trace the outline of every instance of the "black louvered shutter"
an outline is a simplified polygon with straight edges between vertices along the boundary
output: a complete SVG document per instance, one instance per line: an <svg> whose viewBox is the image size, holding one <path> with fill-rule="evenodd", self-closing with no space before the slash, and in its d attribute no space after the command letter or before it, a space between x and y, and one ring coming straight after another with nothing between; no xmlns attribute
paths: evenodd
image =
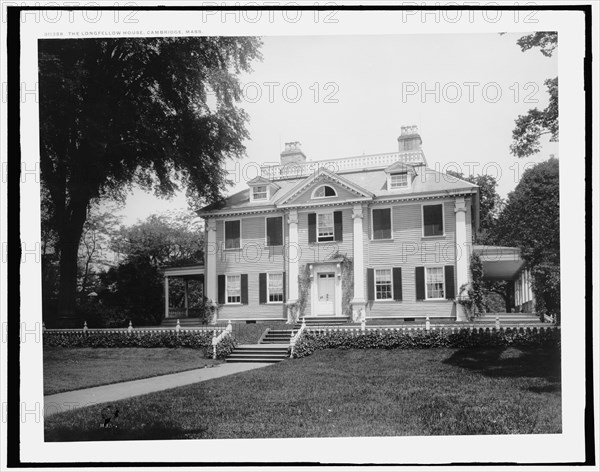
<svg viewBox="0 0 600 472"><path fill-rule="evenodd" d="M446 265L445 268L445 281L446 299L455 299L455 286L454 269L454 265Z"/></svg>
<svg viewBox="0 0 600 472"><path fill-rule="evenodd" d="M241 274L241 303L244 304L248 304L248 275L246 274Z"/></svg>
<svg viewBox="0 0 600 472"><path fill-rule="evenodd" d="M342 211L335 211L334 214L334 237L335 241L343 241L343 230L342 215Z"/></svg>
<svg viewBox="0 0 600 472"><path fill-rule="evenodd" d="M367 272L367 288L368 300L372 302L375 298L374 281L374 269L368 267Z"/></svg>
<svg viewBox="0 0 600 472"><path fill-rule="evenodd" d="M218 275L218 303L220 304L224 304L225 302L225 275Z"/></svg>
<svg viewBox="0 0 600 472"><path fill-rule="evenodd" d="M393 270L393 296L394 300L398 301L402 301L402 269L399 267L394 267Z"/></svg>
<svg viewBox="0 0 600 472"><path fill-rule="evenodd" d="M268 302L267 301L267 274L265 273L260 273L259 276L259 303L263 304Z"/></svg>
<svg viewBox="0 0 600 472"><path fill-rule="evenodd" d="M287 299L286 294L286 274L287 273L283 272L282 280L283 284L283 302L286 302Z"/></svg>
<svg viewBox="0 0 600 472"><path fill-rule="evenodd" d="M416 267L415 270L416 297L417 300L425 300L425 267Z"/></svg>
<svg viewBox="0 0 600 472"><path fill-rule="evenodd" d="M315 243L316 241L316 213L309 213L308 216L308 242L311 243Z"/></svg>

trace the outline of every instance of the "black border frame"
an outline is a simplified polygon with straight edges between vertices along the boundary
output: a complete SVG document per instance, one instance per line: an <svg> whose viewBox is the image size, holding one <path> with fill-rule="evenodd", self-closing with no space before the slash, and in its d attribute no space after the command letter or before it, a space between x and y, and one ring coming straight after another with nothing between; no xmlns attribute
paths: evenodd
<svg viewBox="0 0 600 472"><path fill-rule="evenodd" d="M347 5L325 6L243 6L122 6L65 7L43 6L6 6L7 14L7 199L7 237L8 243L7 264L7 313L18 313L18 322L7 323L7 405L13 408L7 408L7 467L12 468L123 467L189 467L280 466L284 467L303 466L352 466L350 463L290 462L271 463L267 462L90 462L81 463L61 462L22 462L20 456L20 408L13 405L20 405L20 277L21 246L19 221L20 213L20 176L21 170L20 119L20 16L22 11L41 10L102 10L112 11L187 10L195 11L204 10L265 10L269 11L290 10L328 11L347 10L469 10L580 11L584 13L585 31L584 79L585 101L585 274L585 355L586 387L584 416L585 462L547 462L518 464L525 466L547 465L564 466L595 466L594 396L593 352L592 255L592 121L593 115L592 88L592 5L528 5L458 6L422 5L418 6L380 5L356 6ZM362 466L469 466L478 465L501 466L517 466L515 462L453 462L444 464L422 463L366 463Z"/></svg>

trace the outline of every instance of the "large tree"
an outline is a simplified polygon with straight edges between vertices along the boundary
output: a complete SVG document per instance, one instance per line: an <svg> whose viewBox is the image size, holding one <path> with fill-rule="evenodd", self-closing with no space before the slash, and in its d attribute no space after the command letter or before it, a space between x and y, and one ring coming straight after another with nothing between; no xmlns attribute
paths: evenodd
<svg viewBox="0 0 600 472"><path fill-rule="evenodd" d="M65 325L73 321L77 281L77 255L90 201L100 197L123 198L124 192L134 183L163 196L172 195L181 185L198 202L210 202L220 199L227 180L223 164L228 157L241 157L244 153L243 141L248 137L246 129L247 115L237 106L241 95L238 74L250 70L250 64L259 57L260 39L244 37L176 37L172 38L117 38L74 40L43 40L39 43L40 120L40 147L43 196L47 195L48 218L57 236L57 249L60 254L58 312Z"/></svg>
<svg viewBox="0 0 600 472"><path fill-rule="evenodd" d="M559 222L560 212L559 189L559 163L557 159L551 158L525 171L519 183L513 192L509 193L506 204L493 229L496 244L510 246L517 245L521 250L522 256L533 275L533 291L536 298L537 310L542 313L546 312L560 316L560 227Z"/></svg>
<svg viewBox="0 0 600 472"><path fill-rule="evenodd" d="M533 155L541 150L541 137L548 134L551 142L557 142L559 136L558 115L558 77L549 79L544 82L549 95L549 102L546 108L542 110L535 108L528 110L527 114L518 116L515 122L515 127L512 132L513 142L510 147L511 153L518 157L525 157ZM521 37L517 42L523 52L537 47L544 56L551 57L558 45L558 32L537 32L532 34Z"/></svg>

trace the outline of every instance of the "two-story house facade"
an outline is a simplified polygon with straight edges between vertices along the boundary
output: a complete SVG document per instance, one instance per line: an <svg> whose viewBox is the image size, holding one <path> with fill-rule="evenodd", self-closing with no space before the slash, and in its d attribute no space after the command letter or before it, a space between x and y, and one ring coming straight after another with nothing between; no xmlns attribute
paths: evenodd
<svg viewBox="0 0 600 472"><path fill-rule="evenodd" d="M281 320L291 322L303 317L339 317L354 321L366 319L408 319L433 318L462 319L455 300L461 288L468 283L472 237L478 214L478 186L428 168L417 127L402 127L397 152L323 161L309 161L296 143L287 143L279 165L262 167L262 174L246 183L248 187L216 204L205 207L199 214L205 219L205 296L218 306L217 320L248 321Z"/></svg>

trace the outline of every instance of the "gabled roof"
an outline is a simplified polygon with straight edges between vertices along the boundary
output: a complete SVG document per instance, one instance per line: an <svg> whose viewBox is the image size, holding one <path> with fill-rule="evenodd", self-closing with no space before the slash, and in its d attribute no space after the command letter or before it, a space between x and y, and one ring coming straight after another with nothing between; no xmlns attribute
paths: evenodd
<svg viewBox="0 0 600 472"><path fill-rule="evenodd" d="M335 183L348 190L359 198L363 199L365 198L370 199L374 197L374 194L348 179L334 173L323 167L321 167L313 174L301 180L287 192L283 194L276 200L275 204L279 206L291 203L295 197L301 194L313 185L321 185L324 181L328 181Z"/></svg>
<svg viewBox="0 0 600 472"><path fill-rule="evenodd" d="M250 186L259 185L270 185L275 188L277 189L281 188L280 186L266 178L262 176L257 176L246 183Z"/></svg>
<svg viewBox="0 0 600 472"><path fill-rule="evenodd" d="M383 170L387 173L404 172L410 172L414 174L416 172L414 166L400 161L394 163L385 169Z"/></svg>

